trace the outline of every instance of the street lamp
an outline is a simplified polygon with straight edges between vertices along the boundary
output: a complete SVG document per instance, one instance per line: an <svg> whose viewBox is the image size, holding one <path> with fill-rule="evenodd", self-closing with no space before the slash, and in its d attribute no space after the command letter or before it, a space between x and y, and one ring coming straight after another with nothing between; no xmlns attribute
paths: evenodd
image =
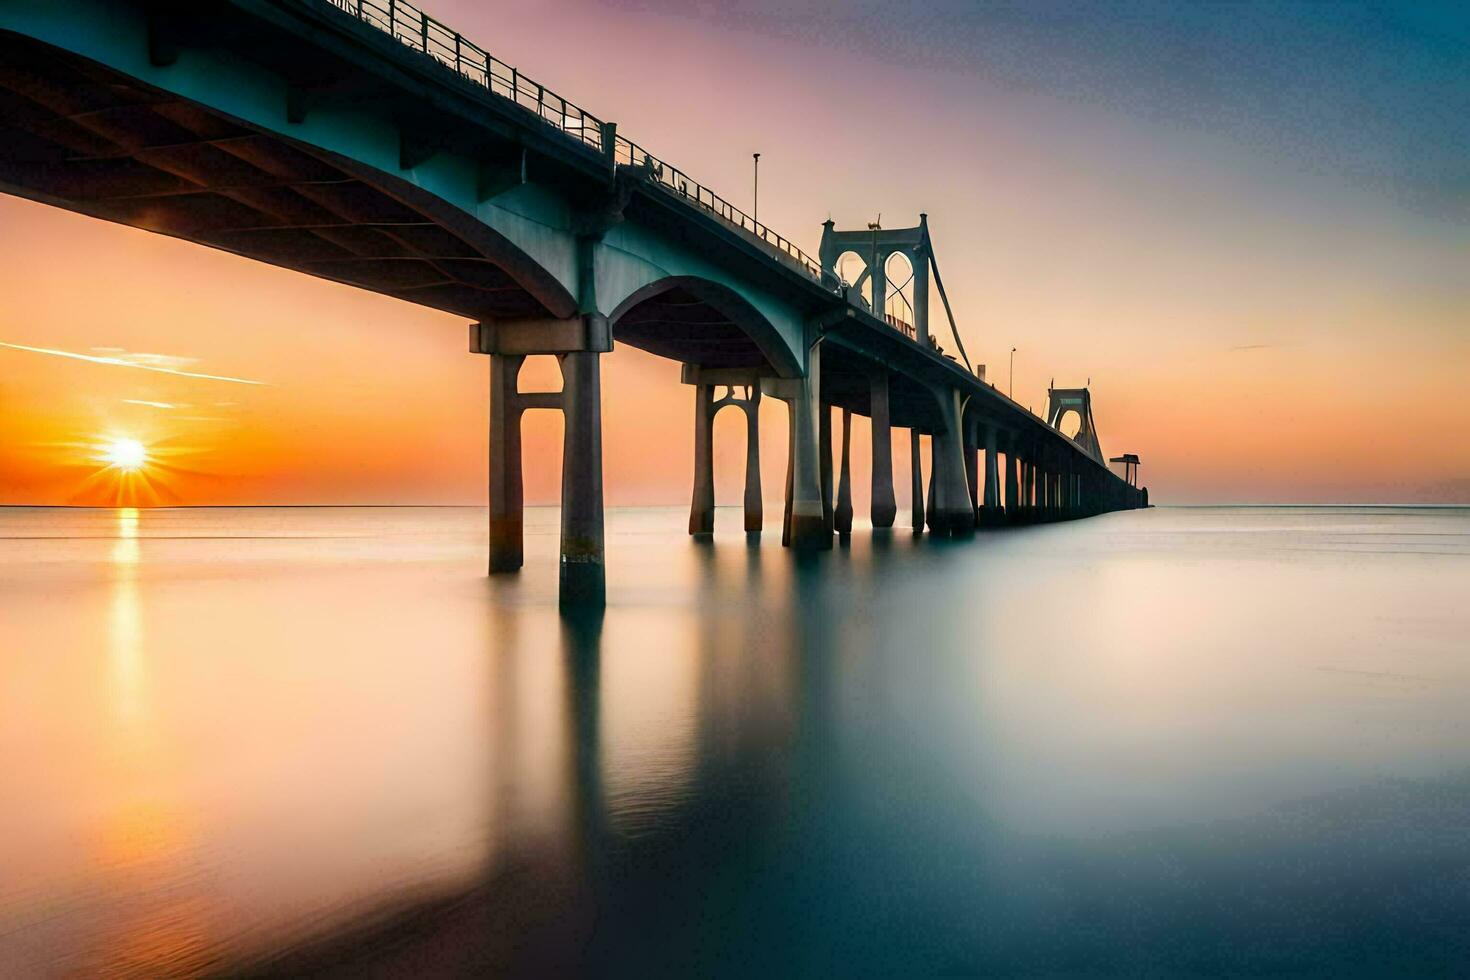
<svg viewBox="0 0 1470 980"><path fill-rule="evenodd" d="M1008 384L1008 396L1013 397L1014 365L1014 355L1017 350L1016 346L1010 349L1010 376Z"/></svg>
<svg viewBox="0 0 1470 980"><path fill-rule="evenodd" d="M759 165L760 153L756 151L753 155L753 167L754 171L753 190L753 212L752 217L754 221L758 222L758 200L759 178Z"/></svg>

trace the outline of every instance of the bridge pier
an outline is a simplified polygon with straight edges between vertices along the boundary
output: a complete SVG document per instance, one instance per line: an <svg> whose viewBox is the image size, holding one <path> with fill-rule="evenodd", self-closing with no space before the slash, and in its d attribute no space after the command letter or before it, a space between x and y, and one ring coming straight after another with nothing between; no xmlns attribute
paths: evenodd
<svg viewBox="0 0 1470 980"><path fill-rule="evenodd" d="M761 394L758 381L754 381L747 389L747 394L743 406L747 421L747 439L746 472L744 499L744 529L747 534L760 534L763 529L763 495L761 477L759 428L759 405Z"/></svg>
<svg viewBox="0 0 1470 980"><path fill-rule="evenodd" d="M982 518L981 509L981 493L979 483L979 453L977 423L965 426L964 462L972 519L975 527L980 526Z"/></svg>
<svg viewBox="0 0 1470 980"><path fill-rule="evenodd" d="M714 529L713 446L714 386L710 384L696 383L694 387L695 395L695 420L694 471L691 507L688 525L688 534L693 535L712 534Z"/></svg>
<svg viewBox="0 0 1470 980"><path fill-rule="evenodd" d="M939 518L935 502L936 483L940 469L941 464L935 455L939 452L940 440L938 434L934 433L930 435L929 452L929 478L926 491L925 500L926 521L928 530L932 533L939 533L941 529L938 523Z"/></svg>
<svg viewBox="0 0 1470 980"><path fill-rule="evenodd" d="M917 428L911 428L911 518L914 534L922 533L925 525L925 491L921 459L921 434Z"/></svg>
<svg viewBox="0 0 1470 980"><path fill-rule="evenodd" d="M886 374L875 374L870 381L871 454L871 521L874 528L892 528L896 517L896 506L892 470L892 440L890 424L888 378Z"/></svg>
<svg viewBox="0 0 1470 980"><path fill-rule="evenodd" d="M931 529L939 533L959 535L973 532L975 524L965 473L961 396L957 389L936 390L943 425L931 438L932 471L931 476L932 504L929 519Z"/></svg>
<svg viewBox="0 0 1470 980"><path fill-rule="evenodd" d="M787 379L763 377L761 383L763 394L782 399L788 406L790 429L788 452L786 511L783 530L783 544L803 551L830 549L833 541L824 515L818 452L819 445L818 420L820 400L820 344L810 350L808 377Z"/></svg>
<svg viewBox="0 0 1470 980"><path fill-rule="evenodd" d="M820 479L823 522L826 534L830 537L834 530L833 475L831 412L832 407L829 403L819 401L818 418L818 457L820 472Z"/></svg>
<svg viewBox="0 0 1470 980"><path fill-rule="evenodd" d="M470 351L491 356L491 380L489 489L491 573L516 571L523 565L523 498L520 415L527 409L557 409L563 411L564 421L559 591L561 603L599 605L605 602L604 536L600 399L600 354L611 349L611 334L605 316L586 314L563 319L503 320L471 325ZM564 382L560 392L519 392L517 379L526 355L556 355Z"/></svg>
<svg viewBox="0 0 1470 980"><path fill-rule="evenodd" d="M1012 524L1020 522L1022 505L1018 498L1018 462L1015 437L1009 437L1006 443L1004 502L1007 521Z"/></svg>
<svg viewBox="0 0 1470 980"><path fill-rule="evenodd" d="M1022 492L1022 497L1026 502L1026 523L1035 523L1038 518L1038 508L1041 503L1036 496L1036 463L1035 450L1028 450L1026 457L1026 485Z"/></svg>
<svg viewBox="0 0 1470 980"><path fill-rule="evenodd" d="M995 526L1002 522L1004 514L999 498L999 486L997 448L997 434L995 424L986 422L983 426L985 448L985 473L982 523L987 526Z"/></svg>
<svg viewBox="0 0 1470 980"><path fill-rule="evenodd" d="M523 537L523 485L521 447L521 415L524 409L519 399L518 376L525 360L524 356L490 356L489 465L489 574L518 571L524 564Z"/></svg>
<svg viewBox="0 0 1470 980"><path fill-rule="evenodd" d="M561 604L602 605L605 601L604 526L600 400L600 354L592 351L572 352L562 355L564 433L559 591Z"/></svg>
<svg viewBox="0 0 1470 980"><path fill-rule="evenodd" d="M850 452L850 431L852 414L850 409L844 408L842 414L840 461L837 485L836 504L834 510L834 529L839 534L850 535L852 531L853 509L851 497Z"/></svg>
<svg viewBox="0 0 1470 980"><path fill-rule="evenodd" d="M688 528L691 535L713 534L714 528L713 428L714 418L723 407L732 406L740 408L746 417L747 444L744 501L744 526L747 533L759 533L763 527L763 507L760 478L759 423L760 378L757 372L737 369L711 369L693 365L683 365L681 381L695 388L695 459L692 501ZM728 391L723 397L715 398L719 387L725 387ZM734 393L738 386L747 392L743 398Z"/></svg>

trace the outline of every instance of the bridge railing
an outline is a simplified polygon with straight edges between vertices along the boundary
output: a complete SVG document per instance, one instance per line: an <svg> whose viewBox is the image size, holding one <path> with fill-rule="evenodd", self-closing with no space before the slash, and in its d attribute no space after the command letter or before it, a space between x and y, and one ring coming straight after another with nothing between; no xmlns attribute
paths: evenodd
<svg viewBox="0 0 1470 980"><path fill-rule="evenodd" d="M624 137L617 136L613 147L605 146L602 120L529 78L433 18L416 5L400 0L328 0L333 6L386 33L408 47L428 55L456 73L535 113L545 122L598 151L611 154L616 163L642 168L663 188L740 229L794 263L815 280L823 282L821 265L796 245L701 184Z"/></svg>
<svg viewBox="0 0 1470 980"><path fill-rule="evenodd" d="M820 282L822 275L821 265L795 244L678 169L654 156L635 143L620 135L615 138L615 159L617 163L645 169L651 178L676 195L695 205L713 213L727 222L738 227L794 261L809 275Z"/></svg>
<svg viewBox="0 0 1470 980"><path fill-rule="evenodd" d="M406 46L424 53L466 78L538 115L542 120L593 148L604 153L602 120L496 58L452 29L431 17L416 5L400 0L328 0L331 4L391 36Z"/></svg>

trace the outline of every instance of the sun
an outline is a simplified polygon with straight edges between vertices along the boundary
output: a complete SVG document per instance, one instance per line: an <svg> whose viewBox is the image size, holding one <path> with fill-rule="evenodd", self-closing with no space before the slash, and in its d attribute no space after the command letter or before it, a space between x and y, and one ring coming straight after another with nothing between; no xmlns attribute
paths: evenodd
<svg viewBox="0 0 1470 980"><path fill-rule="evenodd" d="M142 469L148 463L148 453L146 447L136 439L126 438L112 438L102 445L101 460L113 467L126 472L134 472Z"/></svg>

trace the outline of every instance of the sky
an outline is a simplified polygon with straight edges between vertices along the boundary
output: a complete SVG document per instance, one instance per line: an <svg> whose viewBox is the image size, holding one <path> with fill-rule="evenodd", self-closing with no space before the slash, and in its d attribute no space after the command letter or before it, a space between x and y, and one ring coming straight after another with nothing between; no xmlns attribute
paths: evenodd
<svg viewBox="0 0 1470 980"><path fill-rule="evenodd" d="M925 211L966 348L996 383L1042 412L1047 385L1091 385L1104 451L1139 453L1153 500L1164 503L1470 502L1470 401L1462 393L1470 358L1470 8L1462 4L1055 4L634 0L555 0L509 5L429 0L429 12L731 199L749 204L751 152L761 151L760 217L814 254L822 221L904 227ZM486 491L487 362L467 352L464 320L193 245L4 196L0 200L0 504L180 503L483 503ZM690 494L693 398L674 363L622 347L603 359L605 491L610 505L683 503ZM559 495L560 418L538 411L525 420L527 501L554 502ZM717 499L739 502L744 453L741 418L727 411L717 419ZM117 437L142 441L155 465L145 488L108 480L98 447ZM762 413L767 501L781 499L785 409L772 403ZM867 429L860 419L854 437L858 507L865 504ZM907 500L907 434L899 433L895 463L900 504ZM529 365L526 380L557 388L554 364Z"/></svg>

